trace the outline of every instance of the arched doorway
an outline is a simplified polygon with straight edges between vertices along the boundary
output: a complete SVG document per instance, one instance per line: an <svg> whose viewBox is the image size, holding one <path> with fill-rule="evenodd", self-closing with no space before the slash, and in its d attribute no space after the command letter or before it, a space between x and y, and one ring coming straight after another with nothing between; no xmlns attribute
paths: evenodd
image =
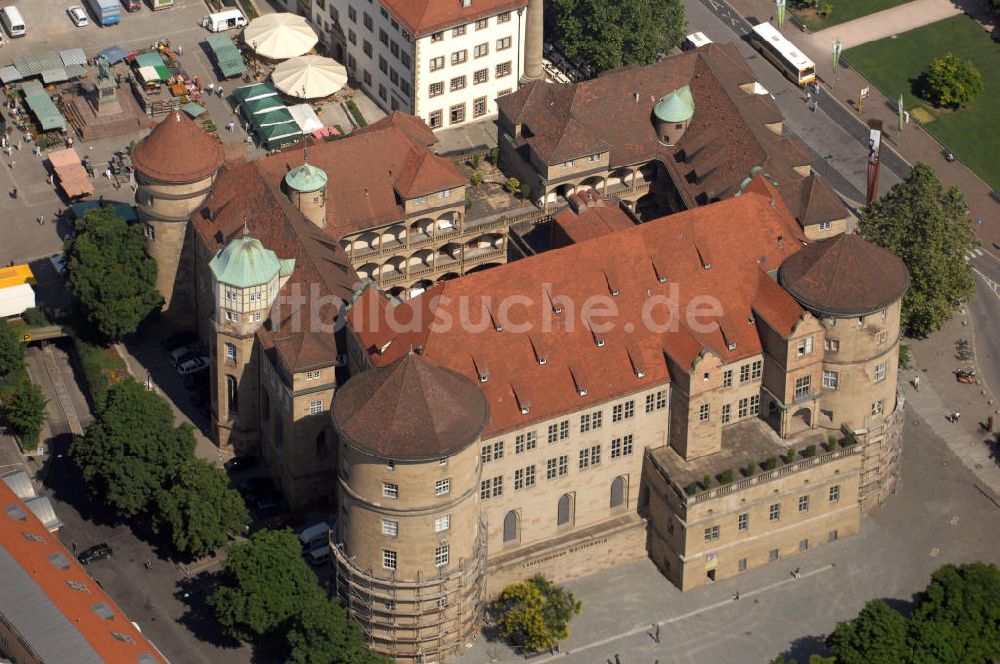
<svg viewBox="0 0 1000 664"><path fill-rule="evenodd" d="M574 518L574 500L572 494L564 494L559 499L557 507L557 526L571 526Z"/></svg>
<svg viewBox="0 0 1000 664"><path fill-rule="evenodd" d="M611 509L620 509L624 507L626 503L626 477L620 476L614 479L611 485L610 496L610 505Z"/></svg>
<svg viewBox="0 0 1000 664"><path fill-rule="evenodd" d="M512 510L505 515L503 526L503 543L516 543L519 539L519 516L516 511Z"/></svg>

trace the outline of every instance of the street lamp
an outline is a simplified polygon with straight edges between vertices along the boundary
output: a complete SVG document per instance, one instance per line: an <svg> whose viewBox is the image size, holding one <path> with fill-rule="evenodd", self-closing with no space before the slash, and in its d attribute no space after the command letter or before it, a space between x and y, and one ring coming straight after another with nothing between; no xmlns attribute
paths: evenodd
<svg viewBox="0 0 1000 664"><path fill-rule="evenodd" d="M824 179L828 178L829 168L829 161L835 158L833 154L828 154L824 156Z"/></svg>

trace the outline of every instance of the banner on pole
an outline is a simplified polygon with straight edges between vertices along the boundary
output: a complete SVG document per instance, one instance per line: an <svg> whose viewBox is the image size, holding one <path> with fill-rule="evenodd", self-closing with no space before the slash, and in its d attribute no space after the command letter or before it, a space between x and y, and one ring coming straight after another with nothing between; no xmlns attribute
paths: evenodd
<svg viewBox="0 0 1000 664"><path fill-rule="evenodd" d="M776 0L777 15L778 25L779 29L783 27L785 19L786 0Z"/></svg>
<svg viewBox="0 0 1000 664"><path fill-rule="evenodd" d="M899 131L902 132L905 123L906 115L904 107L904 101L901 93L898 100L898 123Z"/></svg>
<svg viewBox="0 0 1000 664"><path fill-rule="evenodd" d="M868 120L869 134L869 152L867 174L867 182L866 203L869 205L874 202L878 194L878 184L880 160L880 155L882 128L882 122L878 120Z"/></svg>
<svg viewBox="0 0 1000 664"><path fill-rule="evenodd" d="M836 72L839 65L839 62L842 50L842 42L838 37L833 43L833 71Z"/></svg>

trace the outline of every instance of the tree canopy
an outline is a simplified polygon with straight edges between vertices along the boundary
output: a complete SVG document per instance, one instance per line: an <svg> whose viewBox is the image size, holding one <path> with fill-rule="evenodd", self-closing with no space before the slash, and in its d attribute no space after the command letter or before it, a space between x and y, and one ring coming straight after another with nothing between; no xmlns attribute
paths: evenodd
<svg viewBox="0 0 1000 664"><path fill-rule="evenodd" d="M121 518L131 518L141 513L194 454L195 443L191 428L187 423L175 428L173 411L168 403L131 377L109 388L104 405L86 431L72 446L70 454L81 471L90 494L107 502Z"/></svg>
<svg viewBox="0 0 1000 664"><path fill-rule="evenodd" d="M174 546L178 552L196 557L208 554L226 543L228 534L242 533L250 521L245 504L239 494L235 490L228 488L228 479L224 471L201 459L190 459L180 467L160 491L155 499L156 511L153 515L153 526L157 531L169 533Z"/></svg>
<svg viewBox="0 0 1000 664"><path fill-rule="evenodd" d="M12 325L4 321L0 321L0 377L8 376L19 372L23 366L24 351L21 343Z"/></svg>
<svg viewBox="0 0 1000 664"><path fill-rule="evenodd" d="M101 334L110 339L117 340L135 331L140 323L162 304L162 298L156 289L156 264L145 252L142 230L138 225L130 225L116 214L112 208L94 208L76 223L77 236L66 244L65 256L69 273L68 288L79 302L84 316Z"/></svg>
<svg viewBox="0 0 1000 664"><path fill-rule="evenodd" d="M561 43L567 56L580 59L601 71L633 64L647 65L656 61L660 53L667 53L682 41L686 21L683 4L678 0L550 0L546 5L546 30L550 38Z"/></svg>
<svg viewBox="0 0 1000 664"><path fill-rule="evenodd" d="M581 604L571 593L552 583L539 574L526 581L509 585L500 594L494 602L493 609L496 614L500 636L508 638L530 651L538 651L550 649L569 636L568 624L572 618L580 612Z"/></svg>
<svg viewBox="0 0 1000 664"><path fill-rule="evenodd" d="M995 661L1000 657L1000 571L995 564L974 563L959 566L946 565L935 572L929 585L916 599L916 605L909 619L880 600L869 601L855 619L839 623L827 642L838 664L922 664L929 661L938 664L960 664Z"/></svg>
<svg viewBox="0 0 1000 664"><path fill-rule="evenodd" d="M967 104L985 88L982 76L971 60L963 60L953 53L949 52L933 61L924 76L924 96L934 104L938 106L958 108Z"/></svg>
<svg viewBox="0 0 1000 664"><path fill-rule="evenodd" d="M299 664L388 664L388 660L366 648L359 626L347 617L346 612L320 588L315 575L302 559L299 540L291 530L264 530L254 533L248 542L234 547L223 566L223 581L208 600L225 634L243 639L259 637L284 638L291 649L290 661Z"/></svg>
<svg viewBox="0 0 1000 664"><path fill-rule="evenodd" d="M45 409L46 401L40 388L29 380L24 380L18 384L5 403L5 419L13 431L20 437L25 448L32 449L37 447L45 415Z"/></svg>
<svg viewBox="0 0 1000 664"><path fill-rule="evenodd" d="M902 303L902 326L909 336L924 336L939 329L961 302L972 297L975 287L971 270L963 256L979 245L961 193L955 186L945 190L930 167L918 162L907 179L893 186L888 194L862 211L858 232L865 238L893 252L903 261L910 273L911 285Z"/></svg>

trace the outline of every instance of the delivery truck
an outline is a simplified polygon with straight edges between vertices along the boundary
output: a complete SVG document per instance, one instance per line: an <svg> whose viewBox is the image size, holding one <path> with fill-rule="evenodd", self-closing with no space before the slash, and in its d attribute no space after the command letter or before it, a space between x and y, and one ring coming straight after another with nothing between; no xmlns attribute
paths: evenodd
<svg viewBox="0 0 1000 664"><path fill-rule="evenodd" d="M95 20L98 25L103 26L117 25L120 21L121 7L119 0L87 0L87 5Z"/></svg>

